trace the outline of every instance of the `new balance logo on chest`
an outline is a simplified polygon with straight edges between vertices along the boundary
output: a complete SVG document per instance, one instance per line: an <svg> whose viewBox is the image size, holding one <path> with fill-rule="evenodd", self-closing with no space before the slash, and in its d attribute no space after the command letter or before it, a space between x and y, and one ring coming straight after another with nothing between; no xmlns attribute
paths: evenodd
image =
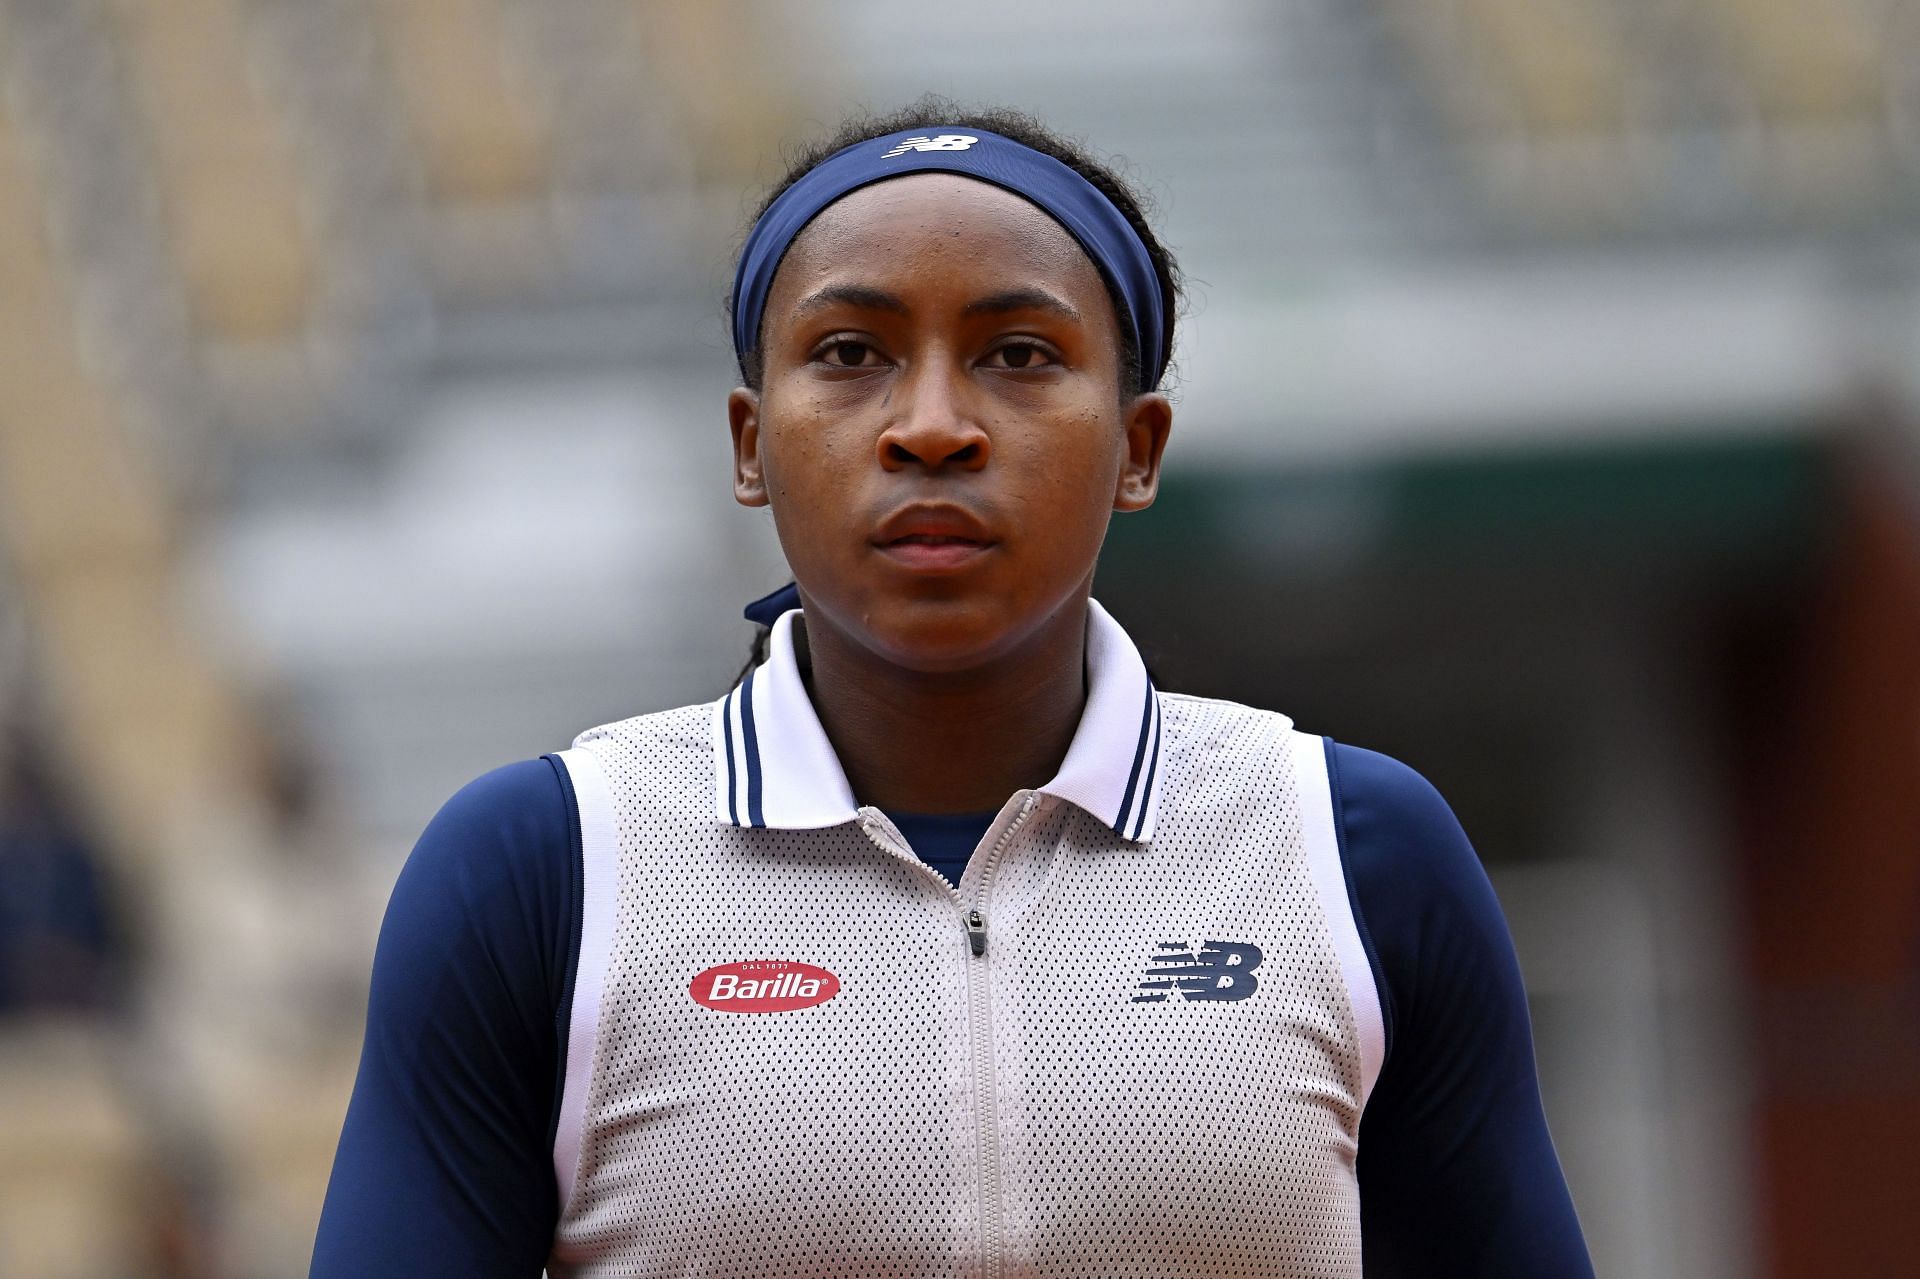
<svg viewBox="0 0 1920 1279"><path fill-rule="evenodd" d="M1162 942L1148 961L1148 969L1131 1002L1160 1002L1177 992L1185 1000L1218 1001L1239 1001L1255 993L1259 984L1252 972L1264 959L1262 950L1254 944L1208 940L1197 950L1190 950L1184 942Z"/></svg>

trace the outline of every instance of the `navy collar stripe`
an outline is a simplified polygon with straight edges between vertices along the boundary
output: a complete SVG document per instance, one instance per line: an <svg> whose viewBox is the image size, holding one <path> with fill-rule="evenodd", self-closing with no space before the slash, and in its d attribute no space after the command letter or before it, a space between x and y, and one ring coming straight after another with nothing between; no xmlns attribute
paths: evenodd
<svg viewBox="0 0 1920 1279"><path fill-rule="evenodd" d="M1162 743L1161 736L1161 718L1153 686L1149 683L1149 698L1154 704L1154 726L1152 750L1149 756L1145 784L1142 789L1142 801L1135 819L1133 831L1129 837L1136 840L1147 815L1148 799L1153 793L1152 788Z"/></svg>
<svg viewBox="0 0 1920 1279"><path fill-rule="evenodd" d="M762 776L753 706L752 689L756 669L749 672L741 687L741 703L744 752L746 759L748 794L748 819L751 826L766 826L762 805Z"/></svg>
<svg viewBox="0 0 1920 1279"><path fill-rule="evenodd" d="M739 824L737 792L737 767L734 759L731 709L735 692L729 692L722 708L722 721L726 767L726 790L729 820L735 825Z"/></svg>
<svg viewBox="0 0 1920 1279"><path fill-rule="evenodd" d="M1142 710L1138 741L1118 816L1113 824L1116 833L1127 836L1127 820L1132 808L1136 786L1139 780L1152 725L1155 698L1152 686L1149 680Z"/></svg>

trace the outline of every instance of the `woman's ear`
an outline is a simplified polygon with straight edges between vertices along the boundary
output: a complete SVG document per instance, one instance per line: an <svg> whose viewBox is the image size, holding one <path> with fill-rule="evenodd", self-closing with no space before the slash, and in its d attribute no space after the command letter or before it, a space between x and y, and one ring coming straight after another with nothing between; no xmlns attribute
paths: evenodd
<svg viewBox="0 0 1920 1279"><path fill-rule="evenodd" d="M1163 393L1149 392L1135 397L1125 408L1126 451L1116 486L1113 508L1118 511L1136 511L1151 505L1157 493L1162 456L1171 429L1171 403Z"/></svg>
<svg viewBox="0 0 1920 1279"><path fill-rule="evenodd" d="M757 391L741 385L728 395L728 411L733 447L733 470L736 502L744 506L754 507L767 505L768 500L761 455L759 422L760 396Z"/></svg>

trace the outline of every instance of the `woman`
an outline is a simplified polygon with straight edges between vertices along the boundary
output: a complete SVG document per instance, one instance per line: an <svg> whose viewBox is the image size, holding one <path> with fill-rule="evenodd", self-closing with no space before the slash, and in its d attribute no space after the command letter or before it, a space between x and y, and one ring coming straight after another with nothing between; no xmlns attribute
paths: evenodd
<svg viewBox="0 0 1920 1279"><path fill-rule="evenodd" d="M748 610L771 623L761 660L719 701L643 716L584 733L572 750L482 777L438 814L402 873L379 941L367 1041L315 1249L315 1275L822 1275L1350 1276L1375 1274L1582 1275L1591 1271L1540 1109L1521 982L1493 893L1445 804L1404 765L1298 732L1271 711L1157 691L1127 634L1088 594L1110 515L1152 502L1172 414L1161 392L1177 300L1175 266L1115 177L1027 117L929 104L852 124L803 158L759 215L741 256L732 309L743 383L728 396L737 502L769 507L797 585Z"/></svg>

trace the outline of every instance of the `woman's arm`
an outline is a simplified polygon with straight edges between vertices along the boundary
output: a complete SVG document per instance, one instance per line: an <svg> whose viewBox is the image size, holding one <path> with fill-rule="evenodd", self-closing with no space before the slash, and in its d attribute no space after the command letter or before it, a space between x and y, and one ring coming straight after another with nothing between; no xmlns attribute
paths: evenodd
<svg viewBox="0 0 1920 1279"><path fill-rule="evenodd" d="M497 769L458 792L429 824L398 878L377 943L363 1055L322 1213L311 1272L318 1279L389 1276L535 1279L548 1256L558 1210L552 1150L579 920L578 837L565 768L545 757Z"/></svg>
<svg viewBox="0 0 1920 1279"><path fill-rule="evenodd" d="M1330 743L1328 757L1350 885L1379 983L1388 1027L1388 1055L1362 1120L1358 1160L1365 1274L1375 1277L1591 1278L1593 1271L1541 1106L1524 988L1510 938L1492 887L1457 820L1434 788L1407 766L1373 752Z"/></svg>

